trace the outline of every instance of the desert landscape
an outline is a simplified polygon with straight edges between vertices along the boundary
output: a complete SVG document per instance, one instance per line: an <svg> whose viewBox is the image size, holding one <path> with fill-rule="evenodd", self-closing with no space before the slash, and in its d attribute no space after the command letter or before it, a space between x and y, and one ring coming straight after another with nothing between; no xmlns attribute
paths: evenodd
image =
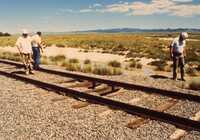
<svg viewBox="0 0 200 140"><path fill-rule="evenodd" d="M125 74L146 76L148 77L152 75L161 75L165 77L172 78L172 62L169 56L169 46L173 38L179 35L179 33L131 33L133 34L125 33L117 33L113 34L105 33L86 33L84 34L50 35L46 35L43 37L44 41L47 46L44 50L42 57L42 64L58 65L66 68L67 70L88 73L92 73L100 75L121 75ZM186 50L187 54L186 60L187 64L186 67L187 79L191 79L200 75L199 71L200 67L200 33L190 33L190 39L188 39L187 44ZM15 43L17 36L13 36L9 37L0 37L0 50L1 54L0 57L19 61L20 59L17 48L15 47Z"/></svg>
<svg viewBox="0 0 200 140"><path fill-rule="evenodd" d="M0 4L0 104L0 140L200 140L200 12L200 0L55 0L11 0L2 0Z"/></svg>

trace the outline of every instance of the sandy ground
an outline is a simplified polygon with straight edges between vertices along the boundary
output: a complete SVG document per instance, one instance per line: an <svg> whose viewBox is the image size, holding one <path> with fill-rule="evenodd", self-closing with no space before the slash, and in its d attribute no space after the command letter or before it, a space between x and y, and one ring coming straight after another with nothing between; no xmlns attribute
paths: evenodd
<svg viewBox="0 0 200 140"><path fill-rule="evenodd" d="M80 52L80 49L78 48L59 48L55 46L51 46L53 47L47 47L44 51L43 55L47 56L47 57L51 56L64 55L68 58L74 58L85 61L83 60L90 59L92 61L97 62L101 62L106 63L113 60L118 60L116 61L123 62L125 59L125 57L123 56L112 54L106 54L94 52L90 52L86 53L84 52ZM11 52L15 53L18 52L17 48L15 47L0 47L0 51L5 52Z"/></svg>
<svg viewBox="0 0 200 140"><path fill-rule="evenodd" d="M86 53L84 52L80 52L80 49L78 48L60 48L54 46L46 48L43 54L45 56L51 56L64 55L68 58L75 58L80 60L81 61L85 61L83 60L89 59L93 62L101 64L105 64L109 62L109 61L116 60L120 62L124 65L127 63L123 62L126 60L125 56L123 56L112 54L106 54L94 52L90 52ZM124 73L126 73L130 75L139 76L145 76L149 77L151 75L164 75L168 77L172 77L172 72L163 72L155 71L153 66L147 64L155 60L153 59L141 58L137 58L135 59L139 59L141 64L143 65L143 68L141 69L135 69L132 71L124 71ZM0 47L0 52L8 52L17 53L18 51L16 47ZM188 77L187 78L188 80Z"/></svg>

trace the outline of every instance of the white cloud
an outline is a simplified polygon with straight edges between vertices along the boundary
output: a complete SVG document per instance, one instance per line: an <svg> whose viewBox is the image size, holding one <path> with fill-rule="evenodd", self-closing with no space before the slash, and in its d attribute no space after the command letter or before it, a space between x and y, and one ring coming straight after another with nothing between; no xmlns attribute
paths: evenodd
<svg viewBox="0 0 200 140"><path fill-rule="evenodd" d="M149 3L140 2L138 1L130 3L126 2L122 3L122 2L116 4L108 5L101 10L102 11L107 12L120 13L124 13L130 15L146 15L161 14L166 13L164 14L179 16L189 16L200 15L200 5L195 5L191 3L185 3L188 2L192 2L192 0L153 0Z"/></svg>
<svg viewBox="0 0 200 140"><path fill-rule="evenodd" d="M171 1L178 2L182 2L183 3L188 2L192 2L194 0L173 0Z"/></svg>
<svg viewBox="0 0 200 140"><path fill-rule="evenodd" d="M198 15L200 15L200 4L194 4L193 5L192 0L151 0L151 2L149 3L142 2L138 0L131 3L130 2L126 2L120 1L117 3L109 5L103 6L102 4L96 3L92 5L85 9L76 10L68 9L61 9L57 12L58 16L59 14L70 13L90 13L94 12L103 13L123 13L130 16L139 16L148 15L163 14L175 16L188 17Z"/></svg>
<svg viewBox="0 0 200 140"><path fill-rule="evenodd" d="M103 4L96 3L92 5L94 6L92 7L101 7L102 5Z"/></svg>
<svg viewBox="0 0 200 140"><path fill-rule="evenodd" d="M82 9L78 12L81 13L88 13L94 11L91 9Z"/></svg>

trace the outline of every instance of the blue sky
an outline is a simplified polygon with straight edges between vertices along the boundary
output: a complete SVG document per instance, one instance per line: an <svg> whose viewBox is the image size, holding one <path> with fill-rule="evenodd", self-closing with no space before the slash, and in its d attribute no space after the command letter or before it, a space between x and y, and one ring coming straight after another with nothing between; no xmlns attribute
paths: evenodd
<svg viewBox="0 0 200 140"><path fill-rule="evenodd" d="M69 31L94 29L117 28L127 27L136 28L177 28L181 27L194 28L200 28L200 0L124 0L126 1L120 0L33 0L0 0L0 31L7 32L16 33L20 31L25 28L33 32L37 31L37 30L53 32Z"/></svg>

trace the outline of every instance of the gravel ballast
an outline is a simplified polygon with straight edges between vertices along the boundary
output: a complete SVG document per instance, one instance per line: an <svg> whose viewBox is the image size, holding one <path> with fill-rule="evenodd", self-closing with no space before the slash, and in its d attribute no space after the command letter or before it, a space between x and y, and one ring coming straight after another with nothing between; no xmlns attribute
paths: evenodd
<svg viewBox="0 0 200 140"><path fill-rule="evenodd" d="M119 110L114 110L109 114L101 118L99 114L106 110L110 110L107 107L96 104L92 104L86 107L79 109L73 109L72 105L79 101L72 98L63 96L51 91L48 91L26 83L0 76L0 139L4 140L21 139L25 140L30 139L49 139L90 140L168 140L170 136L176 129L176 127L172 125L156 121L150 121L147 123L136 129L130 129L125 126L132 119L137 118L137 116L131 115ZM112 97L113 99L126 102L135 98L143 98L137 105L149 108L155 107L165 102L169 98L151 95L146 97L144 92L134 91L126 91L125 93ZM176 105L167 111L169 113L183 116L188 118L196 112L200 110L199 105L200 104L187 101L179 101ZM57 84L68 80L68 78L37 72L36 74L29 77L39 80L51 82ZM183 138L185 140L200 140L200 132L193 131ZM151 84L158 85L163 80L151 82ZM172 82L174 89L178 90ZM163 84L159 87L165 88L165 86Z"/></svg>

